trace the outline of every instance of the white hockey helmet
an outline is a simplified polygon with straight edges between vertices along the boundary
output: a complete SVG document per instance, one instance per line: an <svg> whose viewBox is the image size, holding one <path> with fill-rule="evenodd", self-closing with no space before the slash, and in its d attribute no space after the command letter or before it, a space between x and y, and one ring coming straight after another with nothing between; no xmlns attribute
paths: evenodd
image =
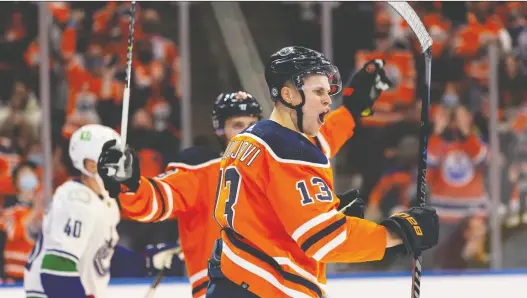
<svg viewBox="0 0 527 298"><path fill-rule="evenodd" d="M69 154L74 167L83 173L89 176L93 176L98 174L91 173L86 170L84 166L84 161L87 159L97 162L102 150L103 145L110 140L117 139L117 145L120 146L121 141L120 136L116 131L106 126L95 124L89 124L81 127L74 132L71 138L69 146Z"/></svg>

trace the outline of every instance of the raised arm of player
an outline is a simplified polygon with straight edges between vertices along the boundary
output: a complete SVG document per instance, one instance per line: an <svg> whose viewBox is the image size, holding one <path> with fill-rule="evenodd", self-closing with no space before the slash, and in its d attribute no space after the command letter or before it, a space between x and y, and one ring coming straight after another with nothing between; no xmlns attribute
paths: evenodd
<svg viewBox="0 0 527 298"><path fill-rule="evenodd" d="M355 130L359 123L361 117L367 117L373 115L373 105L382 92L388 89L391 83L385 74L384 67L384 61L380 60L370 60L353 76L348 84L344 89L342 99L342 106L329 113L325 118L319 134L316 138L312 138L312 142L322 149L327 158L333 158L341 148L354 134Z"/></svg>
<svg viewBox="0 0 527 298"><path fill-rule="evenodd" d="M183 169L167 169L166 172L156 177L150 178L141 175L139 185L136 192L130 191L119 194L119 199L120 205L124 214L132 219L143 222L155 222L177 217L177 213L184 212L191 208L195 201L195 191L198 186L198 177L191 171Z"/></svg>
<svg viewBox="0 0 527 298"><path fill-rule="evenodd" d="M118 197L121 208L125 215L135 220L145 222L153 222L160 221L175 217L179 212L184 212L193 206L196 201L196 190L199 186L200 175L189 169L170 167L165 173L153 178L141 176L138 159L133 149L129 148L125 149L126 159L124 166L125 177L119 178L110 175L109 170L118 168L118 162L122 155L120 149L115 146L115 141L110 141L104 145L98 164L99 173L111 197Z"/></svg>
<svg viewBox="0 0 527 298"><path fill-rule="evenodd" d="M354 134L354 130L356 125L354 119L349 111L346 107L342 106L331 112L325 117L324 124L321 128L319 135L311 140L322 150L326 157L330 158L334 157L341 148Z"/></svg>

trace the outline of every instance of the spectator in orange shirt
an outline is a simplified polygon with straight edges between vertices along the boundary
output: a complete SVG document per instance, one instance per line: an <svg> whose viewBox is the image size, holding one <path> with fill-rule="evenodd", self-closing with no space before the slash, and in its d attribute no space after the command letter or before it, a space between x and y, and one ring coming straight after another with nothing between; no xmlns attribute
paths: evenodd
<svg viewBox="0 0 527 298"><path fill-rule="evenodd" d="M40 230L43 213L42 202L39 191L39 181L36 172L36 166L29 162L24 162L15 169L12 176L16 186L18 203L14 206L7 208L4 212L0 220L0 229L6 232L6 240L4 252L4 266L3 275L8 279L13 279L19 282L23 277L25 263L34 244L34 242Z"/></svg>
<svg viewBox="0 0 527 298"><path fill-rule="evenodd" d="M178 52L175 43L161 35L161 28L162 28L160 16L154 9L145 9L142 15L143 22L142 26L144 34L144 38L150 42L152 47L154 60L155 59L162 62L170 73L167 77L170 77L170 85L175 91L175 95L179 98L181 97L180 82L180 61Z"/></svg>

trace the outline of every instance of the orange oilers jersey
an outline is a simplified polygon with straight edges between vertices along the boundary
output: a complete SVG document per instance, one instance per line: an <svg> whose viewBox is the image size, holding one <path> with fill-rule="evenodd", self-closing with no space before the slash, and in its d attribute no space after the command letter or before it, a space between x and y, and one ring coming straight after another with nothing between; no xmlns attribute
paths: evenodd
<svg viewBox="0 0 527 298"><path fill-rule="evenodd" d="M153 178L141 177L139 189L134 193L121 194L119 198L124 215L129 218L144 222L149 222L177 218L178 222L180 240L185 257L186 266L192 288L193 297L201 297L205 294L208 281L207 270L207 262L211 255L215 240L220 237L220 227L213 217L215 199L220 169L220 154L200 147L195 147L184 150L180 153L176 162L169 163L165 173ZM327 115L319 137L311 139L312 144L317 144L331 158L353 134L355 123L351 115L346 108L341 107Z"/></svg>
<svg viewBox="0 0 527 298"><path fill-rule="evenodd" d="M225 231L222 236L221 270L226 277L237 284L247 283L248 290L261 297L321 297L325 294L326 274L325 262L360 262L381 259L384 255L386 243L386 228L360 218L348 217L337 211L339 200L333 192L333 174L329 160L313 143L302 135L269 120L264 120L252 126L232 139L222 157L214 217Z"/></svg>
<svg viewBox="0 0 527 298"><path fill-rule="evenodd" d="M17 205L6 210L0 221L0 230L4 230L6 233L6 240L4 252L4 271L7 276L14 278L23 278L24 274L24 267L28 257L34 244L35 235L31 235L31 232L26 227L25 221L32 211L29 207Z"/></svg>
<svg viewBox="0 0 527 298"><path fill-rule="evenodd" d="M487 155L487 148L485 144L479 140L478 136L474 134L461 141L448 141L438 136L434 135L429 139L428 152L428 160L429 168L427 176L427 181L431 189L432 195L431 203L436 209L440 217L447 220L450 219L456 220L466 216L472 212L481 213L486 212L487 196L484 181L485 177L484 168L480 166L485 162Z"/></svg>

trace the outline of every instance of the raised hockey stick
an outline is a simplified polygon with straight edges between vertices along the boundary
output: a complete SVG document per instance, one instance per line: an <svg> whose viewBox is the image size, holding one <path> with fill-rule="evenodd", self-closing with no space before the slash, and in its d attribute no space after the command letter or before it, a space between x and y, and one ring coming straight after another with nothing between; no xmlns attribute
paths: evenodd
<svg viewBox="0 0 527 298"><path fill-rule="evenodd" d="M422 97L422 107L420 131L420 143L418 171L417 190L418 201L420 205L424 205L427 189L426 181L427 161L427 149L430 124L429 116L430 100L431 63L432 59L431 47L433 42L425 27L415 12L407 2L404 1L400 2L388 2L391 7L406 21L418 39L425 59L425 91ZM414 256L412 275L412 289L411 298L420 298L420 286L422 263L422 256L419 254Z"/></svg>
<svg viewBox="0 0 527 298"><path fill-rule="evenodd" d="M126 146L127 136L128 116L129 112L130 90L131 71L132 63L132 56L134 36L135 12L135 1L131 1L131 5L129 29L127 52L127 63L125 85L123 96L123 100L121 124L121 138L122 146L121 151L124 152ZM120 160L117 175L123 177L124 175L124 168L123 164L125 159L124 153L123 156Z"/></svg>
<svg viewBox="0 0 527 298"><path fill-rule="evenodd" d="M154 280L150 286L148 291L146 295L145 294L145 298L153 298L157 287L160 283L165 271L166 270L160 270L156 276ZM168 251L171 251L173 255L181 253L182 249L180 246Z"/></svg>

